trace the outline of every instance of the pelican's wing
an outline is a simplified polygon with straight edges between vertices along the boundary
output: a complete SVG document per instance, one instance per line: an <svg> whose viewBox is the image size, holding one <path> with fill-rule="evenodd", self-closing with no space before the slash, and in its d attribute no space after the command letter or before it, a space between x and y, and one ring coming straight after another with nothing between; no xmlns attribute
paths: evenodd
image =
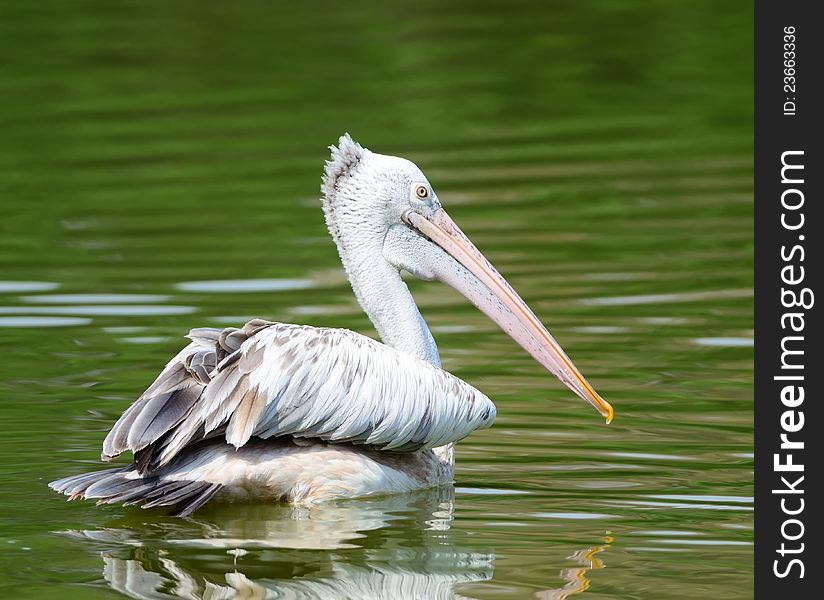
<svg viewBox="0 0 824 600"><path fill-rule="evenodd" d="M478 428L489 427L495 419L495 405L479 391L446 371L348 330L324 329L254 320L240 330L199 329L189 333L194 342L174 358L144 395L125 412L104 442L104 459L128 449L137 454L145 449L151 450L153 467L165 464L187 444L204 437L225 433L227 442L239 448L253 436L265 438L282 435L367 445L386 450L412 451L456 442Z"/></svg>

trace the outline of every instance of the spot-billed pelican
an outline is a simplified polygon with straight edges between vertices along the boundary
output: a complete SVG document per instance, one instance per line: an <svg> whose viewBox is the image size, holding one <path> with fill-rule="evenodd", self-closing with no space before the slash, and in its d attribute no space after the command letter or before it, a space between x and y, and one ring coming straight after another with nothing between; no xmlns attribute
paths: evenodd
<svg viewBox="0 0 824 600"><path fill-rule="evenodd" d="M594 390L527 305L448 216L428 180L416 165L405 159L372 153L346 135L332 149L322 180L322 204L328 228L359 303L376 328L384 344L351 331L252 320L239 329L197 328L189 332L191 343L176 355L139 399L124 412L105 439L101 458L106 462L128 450L134 455L130 465L64 478L49 485L72 498L172 507L175 514L188 515L215 496L227 500L284 500L307 503L340 498L410 491L452 481L455 443L477 429L491 426L496 414L495 406L483 393L442 369L436 344L400 274L403 270L422 280L437 280L452 286L505 331L539 363L610 421L614 411Z"/></svg>

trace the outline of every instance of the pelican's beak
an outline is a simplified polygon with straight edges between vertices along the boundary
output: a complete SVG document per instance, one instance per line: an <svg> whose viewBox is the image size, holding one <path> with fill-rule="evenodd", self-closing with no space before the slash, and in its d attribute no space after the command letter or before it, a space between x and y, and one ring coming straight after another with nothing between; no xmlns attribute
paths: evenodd
<svg viewBox="0 0 824 600"><path fill-rule="evenodd" d="M411 210L404 212L403 219L406 224L436 244L462 266L466 271L455 267L438 269L437 278L456 289L497 324L539 363L558 378L577 395L588 402L610 423L614 414L612 406L601 398L522 299L444 211L439 208L430 216Z"/></svg>

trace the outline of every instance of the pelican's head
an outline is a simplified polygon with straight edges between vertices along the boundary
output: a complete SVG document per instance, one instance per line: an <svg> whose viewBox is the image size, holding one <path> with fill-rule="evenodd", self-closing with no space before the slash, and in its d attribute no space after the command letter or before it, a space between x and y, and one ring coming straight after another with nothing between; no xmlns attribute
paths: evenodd
<svg viewBox="0 0 824 600"><path fill-rule="evenodd" d="M402 158L377 154L362 147L345 134L340 139L325 167L322 187L324 212L328 226L344 261L361 260L368 269L368 261L381 258L398 270L405 270L420 279L441 281L453 287L499 326L539 363L580 397L590 403L609 423L613 417L613 408L599 396L529 307L444 211L436 193L424 174L414 163Z"/></svg>

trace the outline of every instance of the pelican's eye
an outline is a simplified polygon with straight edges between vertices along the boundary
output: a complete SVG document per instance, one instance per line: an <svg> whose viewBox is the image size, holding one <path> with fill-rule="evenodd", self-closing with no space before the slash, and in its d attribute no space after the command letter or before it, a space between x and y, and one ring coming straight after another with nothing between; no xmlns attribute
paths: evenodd
<svg viewBox="0 0 824 600"><path fill-rule="evenodd" d="M418 198L423 200L429 198L429 190L427 186L420 184L415 187L415 193Z"/></svg>

